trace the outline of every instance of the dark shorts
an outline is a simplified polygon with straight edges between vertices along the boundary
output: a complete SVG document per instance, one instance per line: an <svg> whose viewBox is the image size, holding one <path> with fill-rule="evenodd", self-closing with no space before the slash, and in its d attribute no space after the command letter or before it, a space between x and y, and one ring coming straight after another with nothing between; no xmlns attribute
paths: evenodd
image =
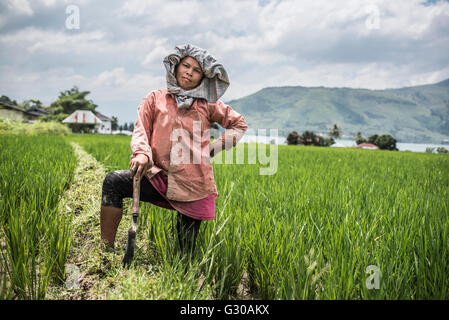
<svg viewBox="0 0 449 320"><path fill-rule="evenodd" d="M110 206L118 208L123 208L123 198L133 198L133 181L130 169L126 170L118 170L109 173L103 181L101 206ZM189 250L193 250L195 246L195 239L198 233L201 224L201 220L194 219L178 211L176 222L179 244L181 249L187 248ZM145 177L142 176L140 188L140 201L147 202L168 202L154 187Z"/></svg>
<svg viewBox="0 0 449 320"><path fill-rule="evenodd" d="M118 208L123 208L123 198L133 198L133 181L130 169L126 170L118 170L109 173L103 181L101 206L112 206ZM166 202L165 198L161 195L145 177L142 176L140 188L140 201L147 202Z"/></svg>

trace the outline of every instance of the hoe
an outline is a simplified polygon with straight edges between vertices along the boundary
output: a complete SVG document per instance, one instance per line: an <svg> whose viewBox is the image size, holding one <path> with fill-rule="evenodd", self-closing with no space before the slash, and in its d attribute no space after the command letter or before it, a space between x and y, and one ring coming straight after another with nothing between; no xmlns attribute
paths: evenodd
<svg viewBox="0 0 449 320"><path fill-rule="evenodd" d="M133 179L133 191L132 214L132 225L128 232L128 238L126 251L123 260L123 266L128 267L131 263L133 259L134 255L137 227L137 220L139 213L140 189L140 182L141 178L134 174Z"/></svg>

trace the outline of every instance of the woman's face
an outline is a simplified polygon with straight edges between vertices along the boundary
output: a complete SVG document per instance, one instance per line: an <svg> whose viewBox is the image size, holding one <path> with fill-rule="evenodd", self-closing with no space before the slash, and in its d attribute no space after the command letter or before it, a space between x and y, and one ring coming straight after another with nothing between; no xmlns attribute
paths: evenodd
<svg viewBox="0 0 449 320"><path fill-rule="evenodd" d="M190 90L194 88L199 85L203 77L203 73L201 68L197 60L192 57L188 56L181 60L177 67L176 74L176 79L178 84L182 89L186 90Z"/></svg>

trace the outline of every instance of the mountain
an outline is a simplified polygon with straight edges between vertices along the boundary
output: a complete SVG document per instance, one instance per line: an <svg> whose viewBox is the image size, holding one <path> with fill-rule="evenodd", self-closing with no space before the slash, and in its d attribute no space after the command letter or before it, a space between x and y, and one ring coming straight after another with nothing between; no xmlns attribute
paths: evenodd
<svg viewBox="0 0 449 320"><path fill-rule="evenodd" d="M248 96L225 102L244 116L250 129L262 128L267 129L277 128L280 136L287 136L289 132L296 131L301 134L304 130L309 130L326 135L335 123L341 128L345 139L352 139L359 130L366 139L373 134L391 134L399 142L428 143L441 143L445 140L449 141L449 79L441 82L434 84L383 90L292 86L282 87L268 87Z"/></svg>

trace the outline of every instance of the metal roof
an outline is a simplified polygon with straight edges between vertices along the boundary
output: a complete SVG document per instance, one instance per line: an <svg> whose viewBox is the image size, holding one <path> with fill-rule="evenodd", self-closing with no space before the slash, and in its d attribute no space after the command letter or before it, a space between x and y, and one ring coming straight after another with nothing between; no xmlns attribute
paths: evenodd
<svg viewBox="0 0 449 320"><path fill-rule="evenodd" d="M112 121L112 119L106 116L99 112L96 112L96 116L102 120L105 121Z"/></svg>
<svg viewBox="0 0 449 320"><path fill-rule="evenodd" d="M77 110L74 112L62 121L64 123L75 123L98 124L102 122L102 120L95 115L94 115L92 111L88 110Z"/></svg>

